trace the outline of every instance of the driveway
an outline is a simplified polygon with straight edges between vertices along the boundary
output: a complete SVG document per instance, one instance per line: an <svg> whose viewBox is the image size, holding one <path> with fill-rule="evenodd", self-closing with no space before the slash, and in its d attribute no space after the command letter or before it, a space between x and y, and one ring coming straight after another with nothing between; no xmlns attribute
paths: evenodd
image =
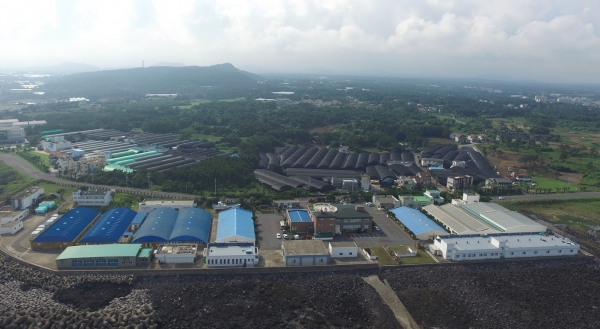
<svg viewBox="0 0 600 329"><path fill-rule="evenodd" d="M282 233L280 225L280 221L284 219L282 214L275 213L273 214L257 214L257 226L258 234L257 239L259 242L259 248L263 250L281 250L281 246L282 244L281 239L277 239L276 236L277 233Z"/></svg>

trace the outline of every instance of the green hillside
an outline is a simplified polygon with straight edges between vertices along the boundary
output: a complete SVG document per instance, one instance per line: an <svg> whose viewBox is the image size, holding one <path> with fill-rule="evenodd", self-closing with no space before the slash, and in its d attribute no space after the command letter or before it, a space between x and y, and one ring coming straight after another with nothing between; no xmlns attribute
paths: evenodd
<svg viewBox="0 0 600 329"><path fill-rule="evenodd" d="M195 66L179 67L159 67L137 68L91 72L82 73L64 76L48 82L43 88L48 91L78 93L84 96L89 92L95 94L98 90L109 91L128 91L142 93L176 93L195 92L199 89L208 86L247 86L255 84L261 77L238 69L228 63L204 67Z"/></svg>

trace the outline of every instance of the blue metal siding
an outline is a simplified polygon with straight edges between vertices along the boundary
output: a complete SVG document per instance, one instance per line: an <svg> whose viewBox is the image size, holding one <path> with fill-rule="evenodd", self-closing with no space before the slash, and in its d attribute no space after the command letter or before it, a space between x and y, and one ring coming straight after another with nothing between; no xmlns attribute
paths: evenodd
<svg viewBox="0 0 600 329"><path fill-rule="evenodd" d="M85 207L78 207L68 212L58 219L54 224L32 241L33 243L48 242L73 242L89 225L100 213L100 212L94 209Z"/></svg>
<svg viewBox="0 0 600 329"><path fill-rule="evenodd" d="M132 243L141 243L145 242L154 243L159 243L168 242L169 239L178 215L178 211L170 208L162 207L156 209L149 213L146 219L137 232Z"/></svg>
<svg viewBox="0 0 600 329"><path fill-rule="evenodd" d="M445 230L418 210L408 207L403 206L396 208L390 210L398 219L403 224L411 231L416 235L419 235L428 232L432 230L437 230L442 232L446 232Z"/></svg>
<svg viewBox="0 0 600 329"><path fill-rule="evenodd" d="M186 208L181 210L180 210L169 239L170 242L198 242L202 244L207 244L209 239L210 229L212 222L212 215L203 209L195 208Z"/></svg>
<svg viewBox="0 0 600 329"><path fill-rule="evenodd" d="M127 229L132 220L138 214L135 211L127 208L114 208L105 213L98 221L84 236L80 241L80 243L116 243Z"/></svg>
<svg viewBox="0 0 600 329"><path fill-rule="evenodd" d="M290 210L286 211L288 212L290 219L293 222L308 222L312 221L309 214L307 210Z"/></svg>
<svg viewBox="0 0 600 329"><path fill-rule="evenodd" d="M252 218L252 212L237 208L219 212L216 240L219 240L238 235L254 240L256 239L254 229L254 224Z"/></svg>

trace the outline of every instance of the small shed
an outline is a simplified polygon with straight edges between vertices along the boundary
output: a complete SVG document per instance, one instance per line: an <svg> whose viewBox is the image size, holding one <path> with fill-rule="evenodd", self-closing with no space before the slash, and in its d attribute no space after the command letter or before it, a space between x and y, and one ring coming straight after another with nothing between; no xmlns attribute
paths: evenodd
<svg viewBox="0 0 600 329"><path fill-rule="evenodd" d="M332 258L353 258L358 256L358 247L355 242L329 242L329 252Z"/></svg>
<svg viewBox="0 0 600 329"><path fill-rule="evenodd" d="M283 252L284 262L286 266L309 266L328 265L329 261L329 253L324 244L321 240L283 240L282 248Z"/></svg>

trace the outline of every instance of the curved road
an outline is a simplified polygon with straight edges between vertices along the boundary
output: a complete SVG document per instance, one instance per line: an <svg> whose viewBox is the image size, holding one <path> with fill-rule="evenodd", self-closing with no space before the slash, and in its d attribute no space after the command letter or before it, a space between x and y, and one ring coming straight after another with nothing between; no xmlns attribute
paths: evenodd
<svg viewBox="0 0 600 329"><path fill-rule="evenodd" d="M39 171L23 159L11 153L0 153L0 160L9 166L34 178L38 179L42 179L56 183L61 184L75 186L93 186L105 190L117 190L121 192L132 194L153 196L154 197L172 198L183 199L190 199L195 197L194 195L179 193L164 192L146 189L131 188L118 186L110 186L77 182L63 179L57 177L53 174L43 173Z"/></svg>

